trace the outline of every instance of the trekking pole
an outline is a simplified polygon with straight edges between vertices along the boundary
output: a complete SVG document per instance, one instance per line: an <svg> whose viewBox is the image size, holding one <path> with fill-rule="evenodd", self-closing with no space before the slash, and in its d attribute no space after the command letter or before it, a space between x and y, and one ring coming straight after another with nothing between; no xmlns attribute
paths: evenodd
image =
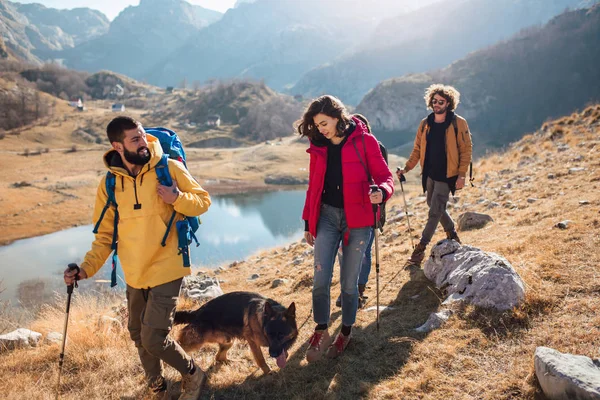
<svg viewBox="0 0 600 400"><path fill-rule="evenodd" d="M378 242L379 234L377 220L377 213L379 208L379 204L372 204L374 214L374 218L373 233L375 236L375 247L376 269L376 329L379 333L379 272L380 268L379 249ZM371 193L380 191L379 187L376 185L370 185Z"/></svg>
<svg viewBox="0 0 600 400"><path fill-rule="evenodd" d="M413 249L415 248L412 236L409 218L409 213L407 203L403 186L403 182L406 182L406 178L402 173L399 178L401 186L401 190L404 202L405 208L406 217L408 226L409 233L409 237L411 242L411 246ZM401 170L401 168L397 166L397 171Z"/></svg>
<svg viewBox="0 0 600 400"><path fill-rule="evenodd" d="M72 263L68 265L69 270L77 270L77 274L75 276L75 282L72 284L67 286L67 302L65 316L63 332L62 344L61 351L59 359L59 367L57 384L56 393L56 399L59 399L60 383L62 369L64 358L66 338L68 322L70 308L71 298L73 291L74 287L78 287L77 282L80 269L76 264Z"/></svg>

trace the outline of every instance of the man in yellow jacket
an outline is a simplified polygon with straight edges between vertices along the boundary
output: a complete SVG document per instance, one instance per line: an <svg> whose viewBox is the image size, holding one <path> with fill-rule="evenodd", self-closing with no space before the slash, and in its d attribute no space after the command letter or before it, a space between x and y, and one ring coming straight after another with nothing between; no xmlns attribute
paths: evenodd
<svg viewBox="0 0 600 400"><path fill-rule="evenodd" d="M429 116L421 121L411 154L404 168L397 170L398 178L415 167L420 162L422 173L422 181L423 189L427 194L427 203L429 207L428 219L419 243L415 248L409 260L411 264L420 265L425 256L425 251L435 232L437 225L441 222L448 239L453 239L460 243L453 221L446 209L450 194L465 187L466 174L472 159L472 148L471 135L466 120L453 112L459 104L460 94L454 87L439 84L435 84L427 88L424 96L428 109L434 110Z"/></svg>
<svg viewBox="0 0 600 400"><path fill-rule="evenodd" d="M180 399L194 399L198 397L205 377L204 373L183 350L178 343L167 336L171 328L173 316L183 277L190 274L190 268L184 267L182 256L178 254L177 230L171 228L164 247L160 244L174 209L178 220L188 216L197 216L207 211L211 203L210 196L189 173L181 162L169 159L168 167L173 183L170 187L161 185L158 181L155 168L163 153L158 139L146 133L139 122L129 117L117 117L107 125L107 134L113 148L104 155L105 166L116 176L115 196L118 207L118 254L127 286L126 292L129 315L128 328L130 335L136 346L151 390L159 395L167 390L161 360L181 372L183 392ZM77 279L85 279L94 275L102 266L111 252L115 209L111 206L103 217L91 249L85 256ZM97 222L108 198L104 177L98 186L93 220ZM64 274L64 280L67 285L73 284L77 272L67 269Z"/></svg>

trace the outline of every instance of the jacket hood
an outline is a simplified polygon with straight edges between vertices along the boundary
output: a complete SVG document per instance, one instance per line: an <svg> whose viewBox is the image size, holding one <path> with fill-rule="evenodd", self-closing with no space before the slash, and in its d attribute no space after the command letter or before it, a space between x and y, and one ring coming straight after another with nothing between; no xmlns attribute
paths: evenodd
<svg viewBox="0 0 600 400"><path fill-rule="evenodd" d="M129 176L129 173L124 165L120 154L116 150L112 149L104 153L103 159L105 166L116 175L124 175ZM160 160L163 154L162 148L158 139L150 134L147 134L148 147L151 157L148 163L143 166L140 173L148 171L156 166Z"/></svg>

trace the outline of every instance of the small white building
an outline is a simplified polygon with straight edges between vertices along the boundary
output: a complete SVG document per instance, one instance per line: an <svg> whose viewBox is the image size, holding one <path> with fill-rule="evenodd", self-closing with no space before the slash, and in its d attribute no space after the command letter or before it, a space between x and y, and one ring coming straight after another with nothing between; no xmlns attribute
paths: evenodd
<svg viewBox="0 0 600 400"><path fill-rule="evenodd" d="M114 103L113 105L112 103L111 110L113 112L124 112L125 110L125 105L121 103Z"/></svg>
<svg viewBox="0 0 600 400"><path fill-rule="evenodd" d="M220 116L218 115L209 115L207 118L206 122L206 126L219 127L221 123Z"/></svg>

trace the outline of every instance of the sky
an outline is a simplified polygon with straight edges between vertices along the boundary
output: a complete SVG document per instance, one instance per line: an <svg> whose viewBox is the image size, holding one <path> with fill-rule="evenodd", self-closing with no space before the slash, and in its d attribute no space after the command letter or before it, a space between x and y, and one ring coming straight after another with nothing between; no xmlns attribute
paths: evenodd
<svg viewBox="0 0 600 400"><path fill-rule="evenodd" d="M139 4L139 0L14 0L12 1L23 3L39 3L52 8L65 9L69 9L81 7L86 7L98 10L105 14L111 21L127 6ZM235 5L236 0L185 0L190 3L214 10L224 12Z"/></svg>

